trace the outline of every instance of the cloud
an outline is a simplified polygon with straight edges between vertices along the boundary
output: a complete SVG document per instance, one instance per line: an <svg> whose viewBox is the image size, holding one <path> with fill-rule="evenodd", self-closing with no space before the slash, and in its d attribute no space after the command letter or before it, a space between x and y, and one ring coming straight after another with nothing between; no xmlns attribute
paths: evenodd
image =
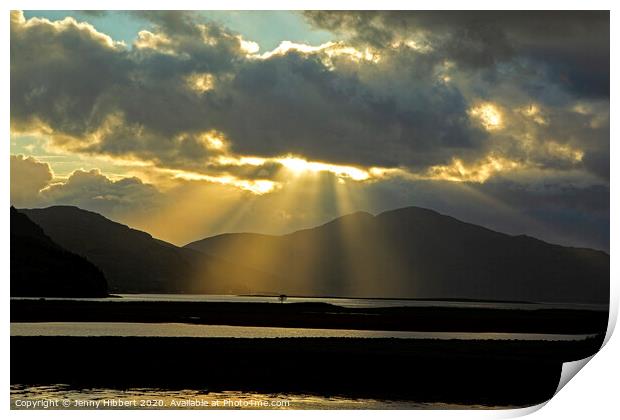
<svg viewBox="0 0 620 420"><path fill-rule="evenodd" d="M195 14L189 11L132 11L131 13L135 16L142 18L151 22L163 30L164 32L176 35L185 35L197 37L201 35L198 24L199 23L196 19Z"/></svg>
<svg viewBox="0 0 620 420"><path fill-rule="evenodd" d="M216 116L232 140L232 148L236 153L272 156L289 152L315 160L346 164L357 164L369 166L421 166L446 158L448 154L470 149L484 134L470 126L466 113L466 102L457 90L428 83L426 76L419 79L390 74L399 63L386 63L382 68L373 63L351 63L350 59L341 57L331 71L323 60L326 52L305 53L290 51L283 55L275 55L268 59L249 62L239 70L227 89L228 108ZM353 72L341 67L354 66Z"/></svg>
<svg viewBox="0 0 620 420"><path fill-rule="evenodd" d="M418 174L438 166L445 166L457 159L469 165L493 155L519 162L523 170L546 165L560 171L571 166L561 155L535 153L536 148L549 151L548 142L583 152L582 164L599 174L606 174L595 167L606 157L608 118L597 128L583 126L568 134L563 127L574 113L569 108L576 104L598 104L597 118L609 102L577 96L576 81L551 80L549 70L555 64L536 57L539 51L550 51L550 58L570 54L573 61L586 52L602 55L600 48L588 48L605 34L605 14L514 15L478 13L453 14L368 12L310 13L307 17L317 25L347 35L351 45L342 40L318 46L284 43L272 52L256 56L248 46L251 42L218 24L201 20L192 12L132 12L152 23L153 27L141 32L131 48L115 42L89 25L70 18L53 22L43 19L25 20L21 12L14 12L11 23L11 121L14 132L38 131L51 137L53 144L71 152L134 159L160 167L209 175L221 170L226 175L274 174L270 169L215 164L222 156L273 159L292 154L308 160L343 165L396 168ZM539 126L514 110L530 106L532 98L548 111L546 126ZM220 132L228 147L221 151L204 141L205 135L214 131ZM528 85L554 85L543 94L531 95L523 87L524 79ZM527 31L540 34L542 21L550 19L550 35L539 39ZM475 112L481 102L489 109L503 109L495 114ZM586 39L577 39L586 29L596 26ZM564 30L557 23L560 18L568 18ZM489 130L493 117L502 122Z"/></svg>
<svg viewBox="0 0 620 420"><path fill-rule="evenodd" d="M359 210L375 213L413 205L433 209L462 220L512 234L527 234L553 243L609 250L609 186L580 183L584 173L573 174L573 184L559 184L547 174L541 173L526 182L518 182L497 177L484 183L392 178L379 182L339 182L335 173L324 172L291 177L279 188L268 194L256 195L233 186L198 180L178 180L175 186L162 192L161 205L149 218L142 213L127 213L123 220L130 225L143 229L160 238L183 244L208 236L229 232L256 232L270 234L282 234L319 225L339 216ZM179 214L183 214L183 223L171 223Z"/></svg>
<svg viewBox="0 0 620 420"><path fill-rule="evenodd" d="M112 217L122 216L128 212L156 211L161 195L160 191L154 186L144 182L138 177L123 177L114 179L101 173L99 169L73 171L67 178L56 178L49 164L39 161L32 157L25 157L21 155L11 155L11 204L17 207L42 207L54 205L73 205L86 209L102 213Z"/></svg>
<svg viewBox="0 0 620 420"><path fill-rule="evenodd" d="M450 60L467 69L493 68L501 64L510 63L526 60L534 67L539 66L551 83L556 83L581 95L609 97L609 11L382 11L378 12L358 11L309 11L304 14L313 25L342 35L356 44L368 45L381 50L399 44L424 46L427 51L438 60Z"/></svg>
<svg viewBox="0 0 620 420"><path fill-rule="evenodd" d="M49 164L38 161L31 157L26 157L22 155L11 155L10 160L10 199L12 205L19 207L29 206L38 201L39 192L52 180L53 174Z"/></svg>
<svg viewBox="0 0 620 420"><path fill-rule="evenodd" d="M94 27L86 23L79 23L72 18L54 22L34 18L26 21L21 12L11 12L11 117L12 129L18 131L33 128L47 129L69 136L82 136L95 126L100 125L106 116L104 97L120 81L119 77L129 70L129 62L125 59L125 49L106 35L96 31Z"/></svg>
<svg viewBox="0 0 620 420"><path fill-rule="evenodd" d="M401 77L395 86L373 86L358 75L329 70L319 55L294 52L262 60L249 59L243 51L238 37L215 26L192 24L186 16L149 14L150 19L159 16L161 34L157 34L175 54L154 46L131 50L111 47L102 37L94 36L92 27L80 26L70 19L60 22L14 19L12 37L13 60L12 67L12 123L18 129L38 127L52 131L56 142L74 151L137 157L175 168L191 166L187 161L203 162L211 153L196 140L203 131L220 128L231 140L232 149L238 153L274 156L290 153L301 154L311 159L348 163L375 164L415 164L423 155L436 154L431 149L441 150L442 142L454 147L468 143L471 135L465 115L465 104L458 91L423 85ZM201 94L189 92L183 80L197 73L209 75L215 88ZM37 51L37 59L34 63L21 52L44 47L56 54ZM409 85L410 97L395 97L388 92L404 91L405 84ZM379 78L382 72L377 70L372 77ZM73 62L79 52L79 65ZM188 24L200 33L189 31ZM432 100L434 107L424 106Z"/></svg>
<svg viewBox="0 0 620 420"><path fill-rule="evenodd" d="M159 195L159 191L152 185L146 184L136 177L113 180L103 174L96 168L89 171L75 170L64 182L52 183L40 191L40 201L48 205L63 204L68 204L110 215L122 213L129 210L133 212L156 207Z"/></svg>
<svg viewBox="0 0 620 420"><path fill-rule="evenodd" d="M571 171L570 176L543 169L517 177L497 175L482 183L474 179L504 162L482 161L476 166L462 168L452 167L425 179L411 179L403 177L387 177L380 182L356 182L329 171L289 173L274 179L280 185L266 194L255 194L248 184L241 188L233 183L200 178L185 178L162 172L150 175L147 169L141 177L113 177L97 169L73 171L67 178L54 177L49 165L29 157L11 156L11 202L18 207L44 207L52 205L76 205L150 233L156 237L179 244L226 232L255 232L280 234L318 225L331 219L354 211L363 210L375 213L412 205L431 208L462 220L512 234L527 234L555 243L609 250L609 186L588 178L583 169ZM291 162L292 167L312 166L310 162ZM462 182L452 182L446 179L453 176L463 176Z"/></svg>
<svg viewBox="0 0 620 420"><path fill-rule="evenodd" d="M11 132L34 134L49 139L48 147L56 152L136 162L140 178L114 176L96 171L77 170L65 179L55 178L48 164L20 156L11 157L11 200L22 205L73 204L114 216L179 243L197 238L196 225L203 236L233 229L283 232L324 222L349 210L379 211L413 204L434 208L467 220L516 233L524 232L554 241L607 248L609 219L609 14L602 12L309 12L305 15L315 26L332 31L335 40L318 46L285 41L271 52L258 54L254 44L237 33L190 12L132 12L149 23L130 46L118 42L86 23L73 20L25 19L20 11L11 14ZM176 232L166 224L181 206L191 220ZM248 212L234 224L221 222L228 217L210 207ZM333 194L346 188L354 199L339 208ZM313 210L304 209L310 199L320 203ZM200 217L213 213L207 224Z"/></svg>

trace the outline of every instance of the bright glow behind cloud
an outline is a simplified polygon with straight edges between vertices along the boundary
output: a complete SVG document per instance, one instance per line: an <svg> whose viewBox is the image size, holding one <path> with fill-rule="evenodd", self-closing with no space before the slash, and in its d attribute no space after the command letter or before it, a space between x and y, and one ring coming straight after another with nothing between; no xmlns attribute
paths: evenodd
<svg viewBox="0 0 620 420"><path fill-rule="evenodd" d="M485 102L470 108L469 113L470 115L478 120L487 131L495 131L503 128L503 117L502 113L497 105L489 102Z"/></svg>

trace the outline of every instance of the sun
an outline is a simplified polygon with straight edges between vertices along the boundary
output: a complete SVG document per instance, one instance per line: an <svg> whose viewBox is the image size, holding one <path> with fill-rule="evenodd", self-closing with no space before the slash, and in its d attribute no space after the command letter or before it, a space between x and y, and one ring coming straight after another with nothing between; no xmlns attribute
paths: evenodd
<svg viewBox="0 0 620 420"><path fill-rule="evenodd" d="M344 165L340 165L307 160L299 157L291 156L286 156L275 160L280 163L280 164L294 174L299 175L307 173L330 172L340 179L347 178L356 181L364 181L370 179L371 175L367 170L352 166Z"/></svg>
<svg viewBox="0 0 620 420"><path fill-rule="evenodd" d="M277 161L290 171L297 175L303 174L304 172L313 171L311 164L306 160L301 158L293 157L285 157L277 160Z"/></svg>

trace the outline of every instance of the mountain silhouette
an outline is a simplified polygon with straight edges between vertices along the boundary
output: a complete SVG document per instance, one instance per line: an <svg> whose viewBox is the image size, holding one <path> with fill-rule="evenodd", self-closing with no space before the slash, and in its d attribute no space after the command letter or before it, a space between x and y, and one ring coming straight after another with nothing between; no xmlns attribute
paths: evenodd
<svg viewBox="0 0 620 420"><path fill-rule="evenodd" d="M376 216L362 212L347 215L320 226L279 236L248 233L236 233L214 236L179 247L154 238L149 234L112 221L96 213L69 206L55 206L49 208L20 210L41 227L53 241L67 250L86 258L102 270L112 291L119 293L198 293L277 294L312 296L346 296L400 298L455 299L556 302L607 303L609 295L609 255L600 251L550 244L528 236L512 236L461 221L427 209L412 207L385 212Z"/></svg>
<svg viewBox="0 0 620 420"><path fill-rule="evenodd" d="M87 258L100 268L106 276L111 292L122 293L234 293L240 290L254 292L253 284L264 285L271 287L278 283L272 276L236 263L231 263L194 250L181 248L174 245L154 238L149 234L112 221L96 213L69 206L54 206L42 209L20 209L24 214L41 226L54 241L69 250Z"/></svg>
<svg viewBox="0 0 620 420"><path fill-rule="evenodd" d="M107 284L102 272L97 267L87 260L62 248L48 237L40 227L23 214L11 206L10 213L10 290L11 296L70 297L100 297L107 296Z"/></svg>
<svg viewBox="0 0 620 420"><path fill-rule="evenodd" d="M497 232L422 208L409 207L382 213L376 216L360 212L341 217L321 226L280 236L245 233L219 235L190 243L185 247L230 261L243 261L245 265L284 279L278 290L291 295L311 295L448 299L511 300L548 302L608 303L609 297L610 255L600 251L556 245L523 235L513 236Z"/></svg>

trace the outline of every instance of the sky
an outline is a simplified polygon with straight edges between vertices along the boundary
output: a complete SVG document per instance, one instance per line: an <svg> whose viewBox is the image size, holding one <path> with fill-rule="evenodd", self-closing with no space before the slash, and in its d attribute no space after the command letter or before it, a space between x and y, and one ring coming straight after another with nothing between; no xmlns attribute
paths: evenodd
<svg viewBox="0 0 620 420"><path fill-rule="evenodd" d="M180 245L211 235L245 231L280 234L325 223L331 219L355 211L379 212L406 206L420 206L510 234L524 234L565 245L609 250L609 12L541 11L537 12L321 11L202 12L148 11L15 11L11 13L11 203L19 208L74 204Z"/></svg>

